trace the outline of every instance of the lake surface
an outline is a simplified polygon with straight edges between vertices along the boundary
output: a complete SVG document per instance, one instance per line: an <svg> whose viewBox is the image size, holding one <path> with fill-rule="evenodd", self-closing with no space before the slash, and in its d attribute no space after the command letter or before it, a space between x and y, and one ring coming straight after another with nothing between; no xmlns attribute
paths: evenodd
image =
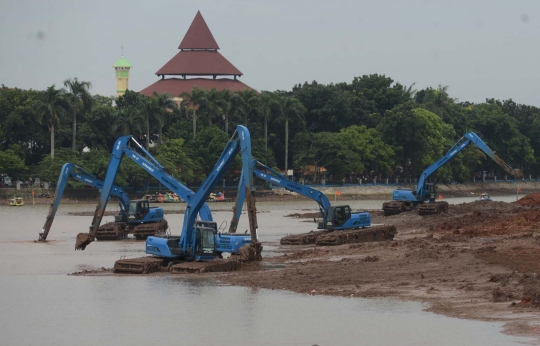
<svg viewBox="0 0 540 346"><path fill-rule="evenodd" d="M87 231L92 217L67 215L75 211L93 211L94 205L61 205L46 244L34 243L44 223L49 206L0 207L0 305L2 309L0 328L0 345L147 345L151 344L214 345L514 345L529 339L508 336L500 333L502 324L456 319L425 312L421 303L376 299L344 298L304 295L283 291L224 286L211 278L147 276L119 277L112 276L90 277L70 276L66 274L85 269L109 268L121 257L138 257L143 255L144 243L133 240L110 242L94 242L84 252L73 250L76 233ZM300 200L296 201L262 202L257 203L260 240L273 243L285 234L305 232L316 228L316 224L283 217L287 214L318 209L314 202ZM232 203L214 203L209 206L218 212L213 213L217 222L230 221ZM350 204L353 209L378 209L384 201L342 201L337 204ZM166 215L173 233L180 233L183 215ZM247 218L244 214L238 230L248 229ZM185 204L165 205L165 209L183 209ZM494 197L494 200L515 201L515 196ZM451 203L461 203L472 199L446 199ZM273 250L276 246L265 246L265 250ZM103 221L112 221L113 217L105 217ZM109 211L117 208L111 204Z"/></svg>

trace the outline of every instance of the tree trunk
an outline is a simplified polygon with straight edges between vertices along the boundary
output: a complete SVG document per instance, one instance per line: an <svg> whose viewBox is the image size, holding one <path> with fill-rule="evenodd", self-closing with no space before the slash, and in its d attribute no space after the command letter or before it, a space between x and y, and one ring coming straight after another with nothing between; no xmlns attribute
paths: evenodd
<svg viewBox="0 0 540 346"><path fill-rule="evenodd" d="M230 133L228 131L228 114L225 114L225 130L226 134Z"/></svg>
<svg viewBox="0 0 540 346"><path fill-rule="evenodd" d="M196 138L196 114L194 111L192 115L193 123L193 138Z"/></svg>
<svg viewBox="0 0 540 346"><path fill-rule="evenodd" d="M288 138L289 134L288 123L288 118L286 118L285 131L285 176L288 181L288 179Z"/></svg>
<svg viewBox="0 0 540 346"><path fill-rule="evenodd" d="M53 123L50 127L51 135L51 159L54 159L54 143L55 139L54 132L54 125Z"/></svg>
<svg viewBox="0 0 540 346"><path fill-rule="evenodd" d="M247 128L248 124L248 116L247 111L244 116L244 124Z"/></svg>
<svg viewBox="0 0 540 346"><path fill-rule="evenodd" d="M267 117L265 114L264 119L264 131L265 147L265 151L267 151Z"/></svg>
<svg viewBox="0 0 540 346"><path fill-rule="evenodd" d="M149 149L149 138L150 134L149 125L149 118L147 115L146 120L146 139L145 144L147 152Z"/></svg>
<svg viewBox="0 0 540 346"><path fill-rule="evenodd" d="M162 131L163 125L160 124L159 126L158 133L158 142L160 146L162 143Z"/></svg>
<svg viewBox="0 0 540 346"><path fill-rule="evenodd" d="M74 109L73 116L73 121L72 138L72 150L75 151L76 151L76 112Z"/></svg>

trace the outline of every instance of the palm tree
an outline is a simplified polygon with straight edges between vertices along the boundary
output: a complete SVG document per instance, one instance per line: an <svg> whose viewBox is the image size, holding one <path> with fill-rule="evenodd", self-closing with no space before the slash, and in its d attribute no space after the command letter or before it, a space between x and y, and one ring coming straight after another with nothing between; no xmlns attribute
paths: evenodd
<svg viewBox="0 0 540 346"><path fill-rule="evenodd" d="M141 103L138 109L138 113L144 122L145 134L145 146L146 150L149 150L150 138L150 120L154 118L157 111L157 99L155 98L143 96L141 100Z"/></svg>
<svg viewBox="0 0 540 346"><path fill-rule="evenodd" d="M248 126L248 117L257 111L258 103L259 101L257 92L251 89L246 89L243 91L234 93L231 98L232 103L236 114L243 117L243 122L245 126Z"/></svg>
<svg viewBox="0 0 540 346"><path fill-rule="evenodd" d="M279 101L279 106L277 109L280 119L285 121L285 174L287 177L288 163L288 154L289 120L292 119L303 121L303 115L306 111L305 107L304 107L300 101L294 98L290 97L282 97Z"/></svg>
<svg viewBox="0 0 540 346"><path fill-rule="evenodd" d="M155 112L153 115L158 124L158 143L162 145L162 134L163 126L167 124L171 116L174 112L178 111L178 105L173 99L171 95L165 93L159 94L156 92L153 93L155 100Z"/></svg>
<svg viewBox="0 0 540 346"><path fill-rule="evenodd" d="M220 114L221 114L224 121L224 128L226 133L228 134L229 116L233 106L231 99L232 96L230 90L226 89L225 89L220 92L220 96L218 100L217 101L217 106L218 104Z"/></svg>
<svg viewBox="0 0 540 346"><path fill-rule="evenodd" d="M45 90L42 100L36 102L35 107L41 124L46 123L51 134L51 150L50 154L52 159L54 159L55 128L60 122L62 116L71 109L71 107L67 97L65 89L56 89L54 84Z"/></svg>
<svg viewBox="0 0 540 346"><path fill-rule="evenodd" d="M206 92L206 101L201 107L206 113L209 125L212 125L212 119L218 115L219 115L220 111L219 101L221 96L219 92L214 88Z"/></svg>
<svg viewBox="0 0 540 346"><path fill-rule="evenodd" d="M443 86L439 84L437 90L435 90L433 94L433 99L430 101L432 110L437 111L439 116L442 121L443 118L443 114L452 112L451 111L449 106L455 102L455 98L450 98L447 92L449 86Z"/></svg>
<svg viewBox="0 0 540 346"><path fill-rule="evenodd" d="M259 109L258 111L262 116L264 120L264 132L265 150L267 150L268 138L268 119L271 115L273 110L279 107L279 103L276 100L273 93L267 91L263 91L260 95L259 100Z"/></svg>
<svg viewBox="0 0 540 346"><path fill-rule="evenodd" d="M116 112L117 119L115 127L116 131L119 128L122 135L134 135L138 137L142 137L143 129L142 131L144 120L145 120L140 113L130 107L128 108L118 108Z"/></svg>
<svg viewBox="0 0 540 346"><path fill-rule="evenodd" d="M77 113L82 110L90 110L93 104L93 100L89 90L92 86L91 82L79 81L76 77L72 80L67 78L64 82L64 86L68 88L68 92L67 96L71 105L71 110L73 119L72 138L72 150L76 152L76 133Z"/></svg>
<svg viewBox="0 0 540 346"><path fill-rule="evenodd" d="M182 99L182 105L186 106L186 112L190 112L187 115L192 117L193 123L193 137L196 138L197 111L198 107L206 102L206 94L205 90L200 90L196 85L191 92L192 93L186 92L181 93L180 96Z"/></svg>
<svg viewBox="0 0 540 346"><path fill-rule="evenodd" d="M404 84L403 89L403 91L406 96L410 99L414 99L417 93L417 90L412 88L415 86L416 82L414 82L407 88Z"/></svg>

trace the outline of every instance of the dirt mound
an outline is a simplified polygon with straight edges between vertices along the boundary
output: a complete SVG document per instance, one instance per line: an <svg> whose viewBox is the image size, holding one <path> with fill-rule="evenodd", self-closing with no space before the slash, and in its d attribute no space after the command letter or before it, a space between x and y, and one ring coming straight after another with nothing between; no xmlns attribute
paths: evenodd
<svg viewBox="0 0 540 346"><path fill-rule="evenodd" d="M437 216L439 217L427 217L423 220L429 231L436 232L442 232L459 237L465 236L469 237L486 236L516 235L522 233L540 231L540 210L535 207L513 203L497 202L483 202L477 201L470 203L466 203L450 206L448 214Z"/></svg>
<svg viewBox="0 0 540 346"><path fill-rule="evenodd" d="M539 193L531 194L525 196L517 201L516 203L521 205L532 206L540 206L540 191Z"/></svg>
<svg viewBox="0 0 540 346"><path fill-rule="evenodd" d="M464 217L464 222L471 221L471 226L466 226L462 227L459 233L472 236L482 236L489 235L493 236L498 235L509 235L520 234L526 232L540 231L540 210L531 210L515 214L508 217L492 219L492 215L489 213L486 214L478 212L474 212L472 217ZM480 223L472 222L471 218L478 218L482 221Z"/></svg>

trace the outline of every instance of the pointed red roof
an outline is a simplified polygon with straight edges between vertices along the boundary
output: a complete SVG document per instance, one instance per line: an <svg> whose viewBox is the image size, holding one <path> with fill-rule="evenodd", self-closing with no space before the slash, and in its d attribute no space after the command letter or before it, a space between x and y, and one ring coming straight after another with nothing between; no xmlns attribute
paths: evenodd
<svg viewBox="0 0 540 346"><path fill-rule="evenodd" d="M239 76L243 74L224 57L217 51L210 51L186 50L178 53L158 71L157 70L156 75L235 75Z"/></svg>
<svg viewBox="0 0 540 346"><path fill-rule="evenodd" d="M210 90L214 88L218 90L228 89L234 92L249 89L253 89L236 79L243 74L240 71L218 52L219 47L202 16L198 11L179 47L180 51L161 68L155 74L162 77L162 79L142 90L141 93L151 97L154 91L159 93L166 92L176 97L184 91L190 91L196 86L205 90ZM189 76L213 76L213 78L185 78ZM164 79L168 75L183 76L183 79L175 78ZM234 79L224 78L217 78L217 76L234 76Z"/></svg>
<svg viewBox="0 0 540 346"><path fill-rule="evenodd" d="M195 17L183 39L178 48L181 49L219 49L219 47L206 23L199 10Z"/></svg>
<svg viewBox="0 0 540 346"><path fill-rule="evenodd" d="M214 88L219 91L227 89L233 92L247 90L253 90L253 89L240 81L226 78L219 79L197 78L189 79L169 78L167 79L159 80L141 91L140 93L147 96L153 96L153 92L162 93L167 93L177 98L182 92L191 92L196 85L199 89L210 90Z"/></svg>

